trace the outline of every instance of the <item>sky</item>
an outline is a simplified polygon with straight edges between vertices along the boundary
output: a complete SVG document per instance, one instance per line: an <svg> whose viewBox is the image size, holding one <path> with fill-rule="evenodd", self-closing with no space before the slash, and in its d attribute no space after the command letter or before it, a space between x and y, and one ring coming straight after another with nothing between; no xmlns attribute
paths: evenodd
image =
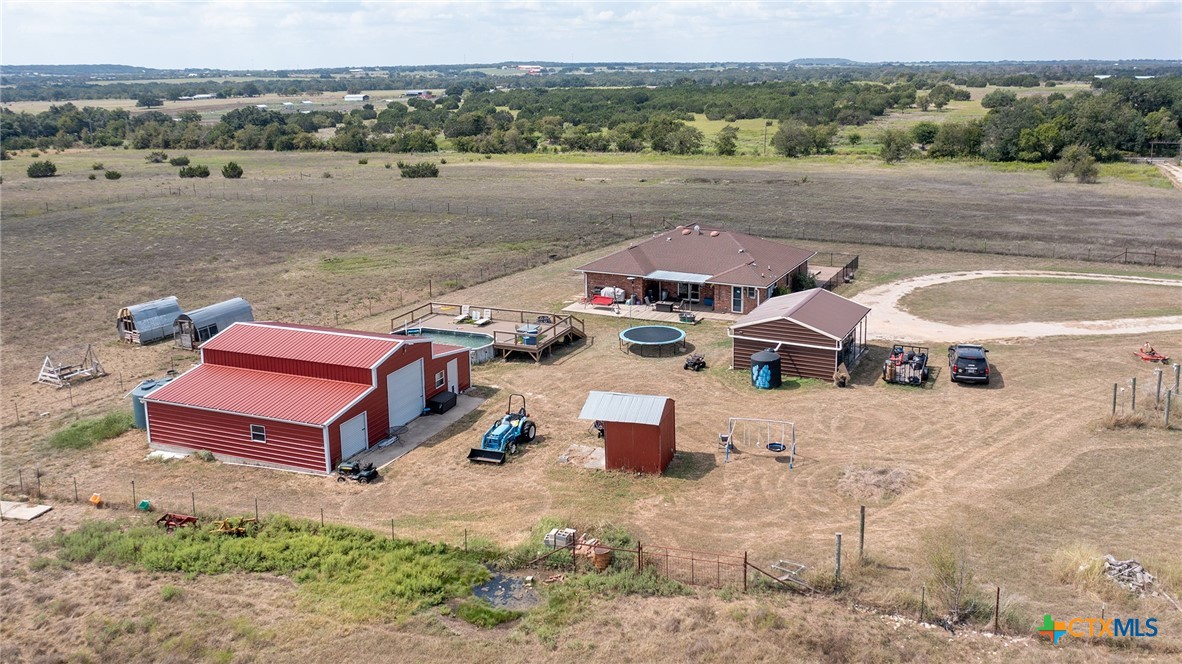
<svg viewBox="0 0 1182 664"><path fill-rule="evenodd" d="M1182 59L1182 0L1075 2L968 0L951 1L701 2L477 2L214 0L103 2L0 0L0 64L120 64L158 68L288 69L325 67L550 61L555 62L780 62L800 58L836 57L862 61L933 61Z"/></svg>

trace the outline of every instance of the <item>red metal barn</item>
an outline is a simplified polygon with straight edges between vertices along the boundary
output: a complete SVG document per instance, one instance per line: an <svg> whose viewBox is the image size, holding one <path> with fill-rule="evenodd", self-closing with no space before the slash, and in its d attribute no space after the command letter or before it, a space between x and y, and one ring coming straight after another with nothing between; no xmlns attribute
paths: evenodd
<svg viewBox="0 0 1182 664"><path fill-rule="evenodd" d="M866 320L870 309L826 290L818 288L771 298L737 321L727 331L733 342L732 369L751 369L751 355L768 348L780 356L782 376L832 380L839 364L845 364L851 371L866 349Z"/></svg>
<svg viewBox="0 0 1182 664"><path fill-rule="evenodd" d="M264 465L305 472L330 473L336 464L389 437L391 430L420 416L427 399L444 391L463 392L471 386L468 349L438 344L426 340L376 333L275 323L235 323L201 346L201 364L144 398L150 448L184 452L206 450L225 461Z"/></svg>
<svg viewBox="0 0 1182 664"><path fill-rule="evenodd" d="M603 424L605 453L605 468L609 470L625 470L661 474L672 460L676 451L675 402L669 397L592 391L580 414L580 419L598 421Z"/></svg>

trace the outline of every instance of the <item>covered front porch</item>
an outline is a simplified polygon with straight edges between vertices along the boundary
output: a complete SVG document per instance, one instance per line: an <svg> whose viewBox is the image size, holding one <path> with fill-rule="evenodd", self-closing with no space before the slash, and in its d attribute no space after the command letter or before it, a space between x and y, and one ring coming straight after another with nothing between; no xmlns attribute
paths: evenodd
<svg viewBox="0 0 1182 664"><path fill-rule="evenodd" d="M609 306L595 305L583 298L564 307L562 311L581 315L586 314L676 324L688 324L692 322L683 318L683 314L693 315L693 322L704 320L715 320L733 322L739 319L740 315L714 311L702 304L678 303L669 311L659 310L656 304L641 304L620 303Z"/></svg>

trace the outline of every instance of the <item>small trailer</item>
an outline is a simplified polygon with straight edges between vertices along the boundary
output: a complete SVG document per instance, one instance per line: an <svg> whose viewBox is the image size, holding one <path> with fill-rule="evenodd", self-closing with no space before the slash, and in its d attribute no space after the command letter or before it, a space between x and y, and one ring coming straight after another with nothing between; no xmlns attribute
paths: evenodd
<svg viewBox="0 0 1182 664"><path fill-rule="evenodd" d="M887 383L920 386L929 379L930 373L928 364L930 356L928 348L910 345L894 344L889 357L884 362L882 372L882 380Z"/></svg>

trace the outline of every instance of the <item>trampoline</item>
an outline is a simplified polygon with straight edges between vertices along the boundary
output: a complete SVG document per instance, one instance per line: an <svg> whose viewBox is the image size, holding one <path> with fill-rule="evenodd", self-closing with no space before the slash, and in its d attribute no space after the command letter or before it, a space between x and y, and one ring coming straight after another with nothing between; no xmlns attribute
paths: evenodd
<svg viewBox="0 0 1182 664"><path fill-rule="evenodd" d="M627 352L632 346L639 346L642 350L647 347L656 347L659 355L663 354L663 349L667 346L671 347L674 354L678 351L679 344L684 351L685 332L679 328L662 325L644 325L627 328L619 333L620 347Z"/></svg>

